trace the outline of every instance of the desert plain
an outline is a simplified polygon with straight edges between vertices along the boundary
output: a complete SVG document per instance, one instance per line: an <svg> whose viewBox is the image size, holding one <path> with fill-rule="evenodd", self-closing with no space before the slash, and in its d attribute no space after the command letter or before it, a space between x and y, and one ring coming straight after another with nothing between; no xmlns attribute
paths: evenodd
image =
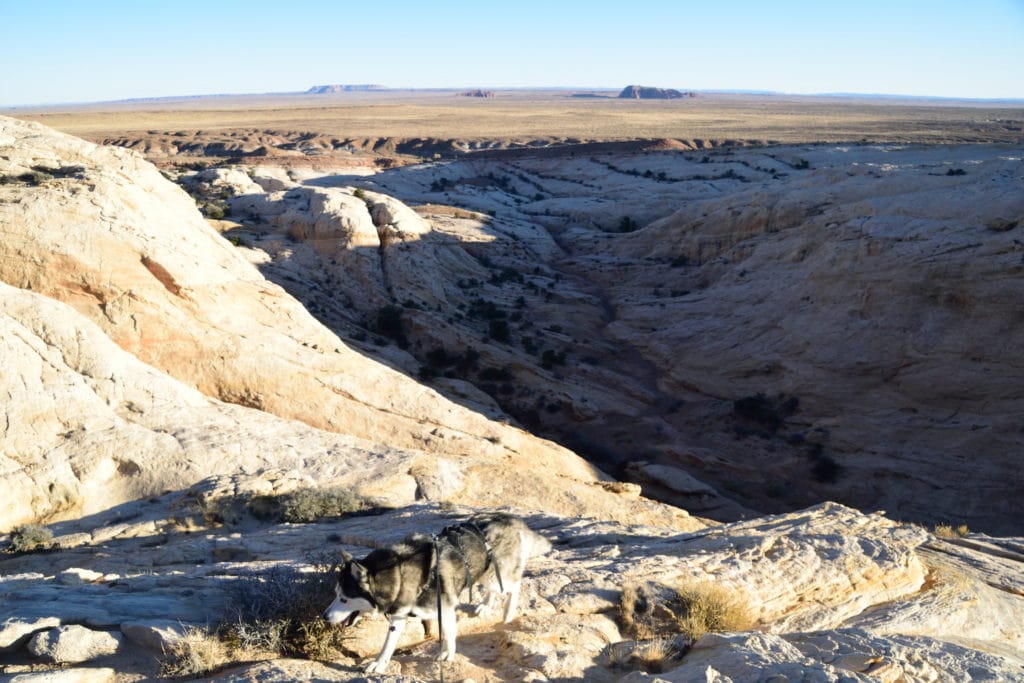
<svg viewBox="0 0 1024 683"><path fill-rule="evenodd" d="M526 578L524 616L507 627L468 621L466 645L448 675L475 680L642 680L647 670L671 681L817 677L824 680L1011 680L1024 675L1021 550L1024 341L1024 109L1015 103L704 93L675 100L620 100L607 91L499 91L487 99L440 91L182 98L0 111L0 214L7 404L3 476L10 492L0 518L8 548L0 590L10 610L0 625L0 664L21 681L69 670L68 680L141 680L161 672L226 680L364 680L355 664L374 651L380 620L352 636L308 638L281 650L250 648L190 669L182 635L222 631L241 586L274 585L284 576L320 575L322 538L357 553L478 509L513 508L556 543ZM666 616L626 614L621 596L693 580L723 584L744 597L750 618L724 635L684 637ZM256 501L310 488L339 487L373 503L377 517L340 514L301 523L258 515ZM425 680L437 674L422 630L409 636L388 672ZM103 653L70 662L53 654L71 626L108 638ZM52 537L36 549L16 545L24 525L41 525Z"/></svg>

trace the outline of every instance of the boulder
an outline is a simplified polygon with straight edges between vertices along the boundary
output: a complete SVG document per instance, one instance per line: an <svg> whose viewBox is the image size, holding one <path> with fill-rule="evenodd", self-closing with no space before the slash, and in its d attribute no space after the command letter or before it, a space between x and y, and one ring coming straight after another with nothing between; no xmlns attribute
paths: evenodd
<svg viewBox="0 0 1024 683"><path fill-rule="evenodd" d="M119 633L93 630L82 626L70 625L39 632L29 642L28 651L34 656L47 661L59 663L81 663L115 654L123 646L123 636Z"/></svg>

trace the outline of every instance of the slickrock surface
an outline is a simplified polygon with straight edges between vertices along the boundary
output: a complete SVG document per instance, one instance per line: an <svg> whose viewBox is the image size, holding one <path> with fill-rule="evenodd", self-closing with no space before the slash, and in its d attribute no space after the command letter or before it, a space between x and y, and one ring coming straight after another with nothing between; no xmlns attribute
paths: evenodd
<svg viewBox="0 0 1024 683"><path fill-rule="evenodd" d="M100 147L0 116L0 489L0 532L37 521L54 537L35 550L16 550L17 533L0 533L0 675L11 681L138 681L156 678L166 649L231 617L248 587L323 578L343 548L358 556L416 532L431 533L482 508L510 507L555 546L529 564L516 621L461 615L458 655L445 680L895 681L1024 680L1024 547L1015 463L1019 448L1022 253L1018 232L1024 205L1020 150L988 147L925 149L807 147L683 154L514 157L333 174L272 169L213 169L181 179L195 200L133 153ZM342 650L314 661L242 652L206 681L435 681L437 645L418 624L411 626L386 675L365 677L358 665L377 651L387 626L382 619L366 619L344 636ZM618 609L623 587L638 586L658 600L688 582L724 587L747 604L751 627L687 641L671 626L635 642ZM333 485L371 499L378 507L359 516L286 524L266 515L268 503L308 485ZM734 523L712 525L641 497L638 484L612 481L570 451L509 424L508 419L560 439L661 497ZM938 537L906 519L941 519L1018 533ZM74 634L104 646L71 648ZM754 510L794 510L761 517Z"/></svg>
<svg viewBox="0 0 1024 683"><path fill-rule="evenodd" d="M920 529L830 503L803 511L684 533L668 529L536 514L526 516L527 523L554 543L554 551L531 561L524 583L521 616L509 626L460 613L459 655L445 675L452 680L610 680L630 674L628 652L644 646L623 636L617 606L623 585L642 582L675 587L693 578L724 586L743 598L755 619L755 631L705 637L659 676L668 681L700 680L709 666L727 680L757 680L755 669L797 680L802 669L819 672L823 680L989 680L1011 680L1024 674L1024 597L967 568L954 570L940 558L950 543ZM6 607L1 633L6 647L21 648L32 632L51 633L58 624L124 632L126 656L157 666L138 653L158 649L162 640L139 633L215 623L229 613L233 587L241 578L317 568L306 558L344 548L357 556L415 532L433 532L471 512L422 504L379 515L308 524L272 524L245 517L223 527L183 526L183 515L224 486L213 480L191 491L171 493L86 519L54 525L62 552L22 555L1 560L0 593ZM364 619L345 642L349 654L329 661L278 660L227 671L211 680L363 680L356 663L376 653L384 636L383 619ZM388 671L415 681L436 677L436 642L413 627ZM956 548L974 563L1003 562L1002 577L1020 576L1022 556L966 540ZM89 584L65 583L61 578L71 569L94 571L103 578ZM139 680L153 669L119 670L119 680ZM259 478L235 484L259 490ZM111 659L98 658L95 666L110 666Z"/></svg>
<svg viewBox="0 0 1024 683"><path fill-rule="evenodd" d="M302 467L316 480L376 481L382 495L406 500L439 495L454 502L469 494L477 505L499 505L511 500L539 509L695 526L684 512L639 499L637 488L618 486L570 451L458 404L343 343L284 290L269 282L202 218L191 198L138 156L124 150L103 148L30 124L2 118L0 128L0 280L4 280L3 384L8 396L1 481L15 493L3 501L0 528L53 515L69 516L194 482L203 474L249 471L267 466ZM416 216L383 200L377 214L384 235L408 231ZM261 412L225 406L220 401L258 408ZM446 486L435 485L440 467ZM387 484L373 472L389 472Z"/></svg>
<svg viewBox="0 0 1024 683"><path fill-rule="evenodd" d="M1018 146L818 146L633 154L543 155L424 164L364 175L340 173L304 182L347 194L358 186L372 204L385 194L416 206L433 231L406 245L430 264L442 248L469 253L486 272L479 276L466 266L436 272L448 303L405 298L416 286L403 287L407 269L388 269L377 281L395 289L415 361L406 365L445 392L447 377L473 381L530 430L558 439L613 473L642 483L648 493L707 516L737 520L749 509L779 512L830 498L907 519L959 524L996 533L1018 533L1024 507L1016 486L1024 395L1020 390L1024 287L1024 149ZM377 304L346 284L342 261L315 255L306 243L280 245L271 211L238 211L244 226L230 232L264 259L264 270L346 337L357 336ZM337 312L329 303L341 287L359 314ZM470 347L482 356L478 368L466 370L456 361ZM289 284L318 264L324 279ZM487 378L479 376L486 366L504 370Z"/></svg>

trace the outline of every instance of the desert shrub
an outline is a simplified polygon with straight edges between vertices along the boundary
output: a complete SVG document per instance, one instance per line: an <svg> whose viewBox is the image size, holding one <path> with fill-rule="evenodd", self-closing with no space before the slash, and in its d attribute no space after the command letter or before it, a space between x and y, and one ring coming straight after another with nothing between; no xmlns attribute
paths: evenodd
<svg viewBox="0 0 1024 683"><path fill-rule="evenodd" d="M282 521L293 523L308 523L324 519L342 517L346 515L367 510L371 507L367 500L345 488L337 487L321 488L303 487L277 497L280 508L280 517Z"/></svg>
<svg viewBox="0 0 1024 683"><path fill-rule="evenodd" d="M783 424L785 420L796 412L799 407L799 399L794 396L786 396L781 394L775 399L770 398L760 391L759 393L738 399L733 404L733 411L736 416L763 426L771 433L776 432Z"/></svg>
<svg viewBox="0 0 1024 683"><path fill-rule="evenodd" d="M216 635L200 628L190 627L164 651L159 674L164 677L185 678L207 675L225 666L230 660L228 648Z"/></svg>
<svg viewBox="0 0 1024 683"><path fill-rule="evenodd" d="M678 597L684 611L680 624L682 634L691 641L695 641L707 633L745 630L751 627L753 620L748 606L736 593L723 586L707 582L690 582L678 587Z"/></svg>
<svg viewBox="0 0 1024 683"><path fill-rule="evenodd" d="M564 365L566 361L566 353L563 351L559 352L549 349L543 351L541 358L541 364L542 368L549 370L553 369L556 365Z"/></svg>
<svg viewBox="0 0 1024 683"><path fill-rule="evenodd" d="M604 650L605 663L609 668L631 671L639 670L648 673L663 673L679 665L679 661L687 651L686 643L677 636L673 638L666 637L640 641L613 643Z"/></svg>
<svg viewBox="0 0 1024 683"><path fill-rule="evenodd" d="M240 579L229 599L228 610L229 618L222 628L222 638L235 649L265 652L286 656L301 656L316 659L335 658L344 651L343 644L344 630L334 628L320 617L333 598L334 571L332 565L322 558L314 559L312 572L285 567L276 568L264 574L253 574Z"/></svg>
<svg viewBox="0 0 1024 683"><path fill-rule="evenodd" d="M479 378L483 381L494 382L505 382L513 380L513 374L508 367L492 367L494 366L482 369L479 374Z"/></svg>
<svg viewBox="0 0 1024 683"><path fill-rule="evenodd" d="M488 333L491 339L497 342L506 343L510 342L510 328L507 320L501 319L493 319L488 321Z"/></svg>
<svg viewBox="0 0 1024 683"><path fill-rule="evenodd" d="M494 303L490 301L480 298L476 298L471 302L466 314L472 319L497 320L507 318L507 313Z"/></svg>
<svg viewBox="0 0 1024 683"><path fill-rule="evenodd" d="M406 335L402 308L392 305L386 305L378 310L375 325L376 332L395 341L399 347L405 349L408 345L408 338Z"/></svg>
<svg viewBox="0 0 1024 683"><path fill-rule="evenodd" d="M26 524L15 528L10 535L10 541L12 550L16 552L30 552L49 548L53 538L52 532L47 528L43 526L35 524Z"/></svg>
<svg viewBox="0 0 1024 683"><path fill-rule="evenodd" d="M346 516L351 514L369 512L377 508L367 499L347 489L340 487L301 487L287 493L271 495L255 495L248 493L218 497L201 502L201 511L205 522L212 525L241 523L250 516L265 522L307 523Z"/></svg>
<svg viewBox="0 0 1024 683"><path fill-rule="evenodd" d="M942 538L959 538L966 537L970 532L968 526L965 524L960 524L955 527L949 524L939 524L934 527L935 535Z"/></svg>
<svg viewBox="0 0 1024 683"><path fill-rule="evenodd" d="M618 231L623 233L636 231L640 227L638 223L629 216L623 216L618 225Z"/></svg>
<svg viewBox="0 0 1024 683"><path fill-rule="evenodd" d="M831 457L823 453L812 458L811 473L812 477L817 481L823 483L835 483L844 470L842 466Z"/></svg>
<svg viewBox="0 0 1024 683"><path fill-rule="evenodd" d="M753 619L745 599L735 591L709 581L687 581L674 587L657 584L630 584L623 588L620 603L620 619L626 633L638 640L647 640L680 633L689 644L708 633L747 630L753 625Z"/></svg>
<svg viewBox="0 0 1024 683"><path fill-rule="evenodd" d="M10 176L6 175L0 176L0 184L12 184L18 182L27 184L33 186L38 186L53 178L53 176L43 171L34 170L22 173L16 176Z"/></svg>
<svg viewBox="0 0 1024 683"><path fill-rule="evenodd" d="M353 192L353 197L361 200L366 201L366 196L365 191L361 188L356 188Z"/></svg>
<svg viewBox="0 0 1024 683"><path fill-rule="evenodd" d="M205 217L218 220L223 218L227 213L227 208L225 204L214 202L209 202L201 205L200 210Z"/></svg>

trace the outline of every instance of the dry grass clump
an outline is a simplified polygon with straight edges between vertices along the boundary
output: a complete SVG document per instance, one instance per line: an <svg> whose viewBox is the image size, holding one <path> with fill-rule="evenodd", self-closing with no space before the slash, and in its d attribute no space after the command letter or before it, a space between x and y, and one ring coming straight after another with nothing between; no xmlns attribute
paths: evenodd
<svg viewBox="0 0 1024 683"><path fill-rule="evenodd" d="M198 627L190 627L165 650L159 673L162 677L177 678L193 677L207 675L223 667L231 661L228 646L214 634Z"/></svg>
<svg viewBox="0 0 1024 683"><path fill-rule="evenodd" d="M967 536L970 532L968 526L965 524L961 524L955 527L948 524L939 524L934 527L934 534L941 538L962 538Z"/></svg>
<svg viewBox="0 0 1024 683"><path fill-rule="evenodd" d="M264 574L254 574L240 579L234 591L228 609L230 617L222 627L222 638L235 649L287 656L297 656L315 659L335 659L344 652L341 641L343 630L334 628L320 617L323 611L333 598L334 571L325 561L315 562L313 572L284 567L274 569Z"/></svg>
<svg viewBox="0 0 1024 683"><path fill-rule="evenodd" d="M726 587L706 581L688 581L676 586L667 586L656 584L631 584L623 588L620 604L620 618L626 633L639 641L681 634L689 644L710 632L743 631L754 625L748 604L742 596Z"/></svg>
<svg viewBox="0 0 1024 683"><path fill-rule="evenodd" d="M754 622L748 604L734 592L723 586L706 581L686 583L677 588L678 599L682 608L679 620L680 632L692 642L709 632L727 632L748 630Z"/></svg>
<svg viewBox="0 0 1024 683"><path fill-rule="evenodd" d="M641 641L626 641L610 645L604 652L606 665L613 668L631 671L639 670L648 673L663 673L677 666L687 650L687 644L679 636L658 638Z"/></svg>

